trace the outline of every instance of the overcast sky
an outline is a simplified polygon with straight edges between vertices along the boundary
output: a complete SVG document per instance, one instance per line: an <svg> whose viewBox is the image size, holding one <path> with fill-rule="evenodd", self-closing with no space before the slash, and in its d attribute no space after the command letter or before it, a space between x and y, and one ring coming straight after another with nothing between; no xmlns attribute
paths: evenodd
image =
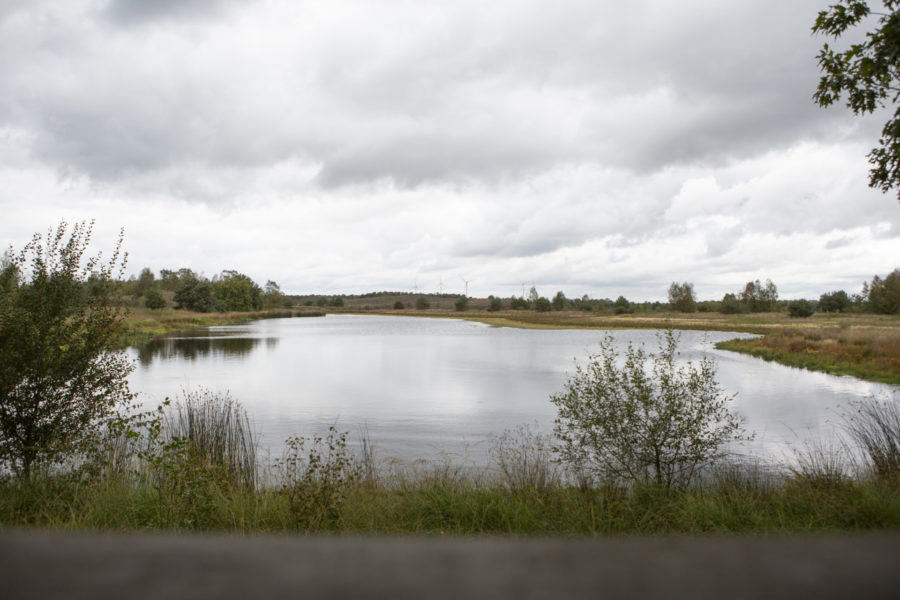
<svg viewBox="0 0 900 600"><path fill-rule="evenodd" d="M112 250L119 227L125 227L130 270L189 267L208 276L233 268L262 283L275 279L287 293L354 293L379 290L462 292L466 278L472 296L519 294L534 283L541 294L662 300L671 281L692 281L701 299L719 298L750 280L772 278L783 298L814 297L837 288L857 292L862 282L900 266L900 207L896 198L867 188L867 153L876 143L885 115L857 118L841 105L822 110L811 101L818 78L816 54L824 41L809 30L825 0L443 1L70 0L63 2L0 0L0 242L19 248L34 234L60 222L96 219L95 246Z"/></svg>

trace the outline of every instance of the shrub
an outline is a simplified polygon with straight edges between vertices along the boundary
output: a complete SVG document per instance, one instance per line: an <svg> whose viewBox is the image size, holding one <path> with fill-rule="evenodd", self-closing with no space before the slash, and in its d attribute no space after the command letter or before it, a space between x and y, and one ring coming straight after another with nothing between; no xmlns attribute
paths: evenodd
<svg viewBox="0 0 900 600"><path fill-rule="evenodd" d="M747 306L738 299L734 294L726 293L723 298L719 306L719 312L726 314L739 314L747 311Z"/></svg>
<svg viewBox="0 0 900 600"><path fill-rule="evenodd" d="M565 309L568 305L568 301L566 297L562 291L558 291L551 302L552 308L555 311L561 311Z"/></svg>
<svg viewBox="0 0 900 600"><path fill-rule="evenodd" d="M417 297L415 306L417 310L424 310L430 308L430 303L426 298L422 297Z"/></svg>
<svg viewBox="0 0 900 600"><path fill-rule="evenodd" d="M291 513L298 522L307 528L317 529L324 523L335 519L338 515L348 487L357 482L361 474L359 463L353 459L347 448L347 433L338 431L331 425L326 436L299 437L295 436L287 439L282 457L276 461L275 466L281 480L281 491L286 496Z"/></svg>
<svg viewBox="0 0 900 600"><path fill-rule="evenodd" d="M534 307L537 312L547 312L551 311L552 307L551 301L544 297L539 297L534 303Z"/></svg>
<svg viewBox="0 0 900 600"><path fill-rule="evenodd" d="M603 339L599 355L591 356L586 367L577 366L575 375L567 380L565 392L550 396L558 411L554 432L560 442L556 449L562 462L580 477L585 476L609 484L653 484L669 487L689 484L700 468L724 456L724 444L746 438L741 419L729 410L727 405L734 398L724 394L716 381L716 367L712 359L703 358L698 365L676 366L678 337L670 330L660 334L659 353L648 356L643 350L628 346L623 367L619 366L611 335ZM653 366L647 371L648 359Z"/></svg>
<svg viewBox="0 0 900 600"><path fill-rule="evenodd" d="M502 310L502 301L500 297L489 296L489 304L488 311L492 312L496 312Z"/></svg>
<svg viewBox="0 0 900 600"><path fill-rule="evenodd" d="M619 296L613 305L615 314L620 314L633 313L634 309L633 305L623 296Z"/></svg>
<svg viewBox="0 0 900 600"><path fill-rule="evenodd" d="M151 289L144 292L144 301L146 308L153 310L157 310L165 308L166 302L164 298L160 292L156 290Z"/></svg>
<svg viewBox="0 0 900 600"><path fill-rule="evenodd" d="M823 312L845 312L849 310L852 304L851 299L845 291L841 290L820 295L819 303L819 310Z"/></svg>
<svg viewBox="0 0 900 600"><path fill-rule="evenodd" d="M198 312L205 312L224 311L224 306L218 299L215 294L214 288L212 283L206 280L201 280L197 278L187 277L176 286L174 293L174 298L177 308Z"/></svg>
<svg viewBox="0 0 900 600"><path fill-rule="evenodd" d="M45 236L37 233L18 255L9 254L0 266L0 466L27 480L37 466L57 464L92 451L105 426L131 401L126 379L133 366L123 354L111 351L119 335L118 289L115 278L121 276L125 261L121 251L122 237L108 262L103 265L98 257L84 259L94 224L76 223L67 239L68 225L64 222Z"/></svg>
<svg viewBox="0 0 900 600"><path fill-rule="evenodd" d="M461 312L467 310L469 306L469 301L467 297L463 296L456 301L454 305L455 310Z"/></svg>
<svg viewBox="0 0 900 600"><path fill-rule="evenodd" d="M816 307L816 303L808 300L801 299L799 300L795 300L788 303L788 312L790 317L795 318L806 318L810 317L815 313Z"/></svg>
<svg viewBox="0 0 900 600"><path fill-rule="evenodd" d="M398 300L394 302L393 308L396 310L401 310L405 308L404 304L402 301Z"/></svg>
<svg viewBox="0 0 900 600"><path fill-rule="evenodd" d="M510 299L510 308L514 310L526 310L530 308L530 302L523 297L519 297L513 296Z"/></svg>

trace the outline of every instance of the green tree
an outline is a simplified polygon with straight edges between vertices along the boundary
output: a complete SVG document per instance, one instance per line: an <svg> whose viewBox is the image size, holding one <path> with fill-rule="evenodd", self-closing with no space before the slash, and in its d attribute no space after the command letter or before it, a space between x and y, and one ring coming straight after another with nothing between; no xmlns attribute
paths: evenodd
<svg viewBox="0 0 900 600"><path fill-rule="evenodd" d="M696 299L692 283L686 282L680 284L673 281L668 290L668 299L671 306L676 310L680 312L687 313L696 312L697 308Z"/></svg>
<svg viewBox="0 0 900 600"><path fill-rule="evenodd" d="M54 230L33 236L18 255L9 254L0 272L0 465L26 480L40 466L56 464L93 449L103 428L130 399L126 378L133 366L123 353L111 350L118 336L120 315L117 280L121 280L125 264L121 237L110 259L103 264L98 256L86 258L94 223L76 223L71 229L63 222Z"/></svg>
<svg viewBox="0 0 900 600"><path fill-rule="evenodd" d="M888 314L900 314L900 269L895 269L883 279L877 276L874 277L871 283L868 287L868 302L870 310L877 313Z"/></svg>
<svg viewBox="0 0 900 600"><path fill-rule="evenodd" d="M396 310L401 310L405 308L403 302L399 300L398 300L394 302L393 308Z"/></svg>
<svg viewBox="0 0 900 600"><path fill-rule="evenodd" d="M552 310L552 306L551 301L544 297L538 297L533 303L534 309L538 312L548 312Z"/></svg>
<svg viewBox="0 0 900 600"><path fill-rule="evenodd" d="M775 310L778 296L776 285L771 280L767 280L764 287L759 280L746 283L744 290L740 293L740 299L750 312L770 312Z"/></svg>
<svg viewBox="0 0 900 600"><path fill-rule="evenodd" d="M561 311L565 309L568 305L568 301L566 297L562 291L558 291L551 302L552 308L555 311Z"/></svg>
<svg viewBox="0 0 900 600"><path fill-rule="evenodd" d="M213 282L214 293L225 311L247 311L260 310L263 304L262 289L248 276L233 270L224 270Z"/></svg>
<svg viewBox="0 0 900 600"><path fill-rule="evenodd" d="M819 301L819 309L823 312L845 312L851 309L852 303L850 298L845 291L840 290L820 295Z"/></svg>
<svg viewBox="0 0 900 600"><path fill-rule="evenodd" d="M415 308L418 310L424 310L429 308L430 304L428 300L424 297L421 296L416 299Z"/></svg>
<svg viewBox="0 0 900 600"><path fill-rule="evenodd" d="M630 302L623 296L619 296L613 305L614 307L614 312L617 314L621 314L630 313L634 312L634 308Z"/></svg>
<svg viewBox="0 0 900 600"><path fill-rule="evenodd" d="M166 302L163 296L158 290L150 289L144 293L144 301L146 308L153 310L163 309L166 305Z"/></svg>
<svg viewBox="0 0 900 600"><path fill-rule="evenodd" d="M740 301L733 293L725 293L719 307L719 312L726 314L737 314L745 312L748 310L745 304Z"/></svg>
<svg viewBox="0 0 900 600"><path fill-rule="evenodd" d="M186 275L175 288L173 297L176 304L175 308L199 312L206 312L223 311L224 307L216 296L212 283L204 279Z"/></svg>
<svg viewBox="0 0 900 600"><path fill-rule="evenodd" d="M845 51L835 51L826 42L817 57L822 75L813 98L818 105L826 107L840 100L843 94L847 95L846 105L857 115L871 113L887 104L896 105L900 90L900 14L898 10L900 0L882 0L886 12L871 11L868 2L860 0L843 0L819 12L812 31L837 39L872 15L878 16L873 31L866 32L865 41L851 44ZM884 192L896 187L900 181L900 107L897 107L883 127L878 146L869 153L870 172L869 185Z"/></svg>
<svg viewBox="0 0 900 600"><path fill-rule="evenodd" d="M489 303L488 311L492 312L496 312L502 310L502 299L491 295L488 297Z"/></svg>
<svg viewBox="0 0 900 600"><path fill-rule="evenodd" d="M155 283L155 276L152 270L148 268L144 268L140 273L136 281L135 281L133 293L136 298L144 295L151 289L152 289Z"/></svg>
<svg viewBox="0 0 900 600"><path fill-rule="evenodd" d="M268 280L265 285L263 293L263 306L268 309L275 308L279 308L286 305L286 298L279 285L274 281Z"/></svg>
<svg viewBox="0 0 900 600"><path fill-rule="evenodd" d="M806 318L810 317L815 313L816 307L816 303L813 301L802 299L794 300L788 303L788 313L791 318Z"/></svg>
<svg viewBox="0 0 900 600"><path fill-rule="evenodd" d="M462 312L468 310L469 306L469 301L466 296L462 296L455 302L454 306L455 310Z"/></svg>
<svg viewBox="0 0 900 600"><path fill-rule="evenodd" d="M550 396L558 411L554 431L559 442L556 448L561 461L579 474L607 484L652 484L667 487L688 485L702 467L722 457L729 442L747 439L742 426L742 419L727 407L733 398L721 390L716 379L716 365L712 359L704 358L697 364L677 365L678 336L670 330L660 334L658 353L649 355L642 349L628 345L622 367L609 335L602 340L600 353L591 357L585 367L577 366L575 374L567 382L563 393Z"/></svg>
<svg viewBox="0 0 900 600"><path fill-rule="evenodd" d="M519 297L513 296L510 299L510 308L514 310L526 310L530 308L530 302L523 297Z"/></svg>

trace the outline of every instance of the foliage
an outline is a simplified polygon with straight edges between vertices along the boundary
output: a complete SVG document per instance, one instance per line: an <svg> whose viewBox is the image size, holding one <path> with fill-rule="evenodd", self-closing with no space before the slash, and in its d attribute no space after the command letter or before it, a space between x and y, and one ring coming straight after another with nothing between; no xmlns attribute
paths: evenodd
<svg viewBox="0 0 900 600"><path fill-rule="evenodd" d="M182 283L189 280L199 280L200 276L190 269L186 268L182 268L177 271L162 269L160 271L159 285L163 290L173 291Z"/></svg>
<svg viewBox="0 0 900 600"><path fill-rule="evenodd" d="M788 314L793 318L807 318L812 316L816 310L816 303L813 301L802 299L798 299L788 303Z"/></svg>
<svg viewBox="0 0 900 600"><path fill-rule="evenodd" d="M460 312L468 310L469 306L469 299L465 296L460 296L454 304L455 310Z"/></svg>
<svg viewBox="0 0 900 600"><path fill-rule="evenodd" d="M835 51L826 42L817 57L822 74L814 98L817 104L826 107L840 100L843 94L847 94L846 106L856 115L872 113L889 102L895 106L900 95L900 13L897 9L900 4L899 0L882 0L887 13L873 12L864 0L843 0L819 12L812 31L837 39L871 15L878 15L877 24L872 31L866 32L865 41L851 44L845 51ZM870 172L869 185L884 192L896 187L900 181L900 106L883 126L879 146L869 153Z"/></svg>
<svg viewBox="0 0 900 600"><path fill-rule="evenodd" d="M551 301L544 297L540 297L533 302L534 309L538 312L548 312L552 310L552 306Z"/></svg>
<svg viewBox="0 0 900 600"><path fill-rule="evenodd" d="M329 306L334 307L344 307L344 301L343 297L339 296L335 296L328 302Z"/></svg>
<svg viewBox="0 0 900 600"><path fill-rule="evenodd" d="M174 300L177 308L198 312L221 312L226 309L216 296L212 283L206 280L202 280L194 276L186 276L177 286L174 291Z"/></svg>
<svg viewBox="0 0 900 600"><path fill-rule="evenodd" d="M876 275L868 287L868 302L870 310L877 313L886 314L900 314L900 269L896 269L882 279Z"/></svg>
<svg viewBox="0 0 900 600"><path fill-rule="evenodd" d="M417 310L424 310L429 308L430 304L428 300L424 297L420 296L416 300L415 306Z"/></svg>
<svg viewBox="0 0 900 600"><path fill-rule="evenodd" d="M360 479L359 463L352 457L347 447L347 432L338 432L332 425L326 436L299 437L294 436L287 439L282 457L276 461L276 470L280 478L281 490L287 499L289 508L295 519L308 529L316 530L329 521L336 520L348 488Z"/></svg>
<svg viewBox="0 0 900 600"><path fill-rule="evenodd" d="M125 379L132 369L131 362L122 354L110 350L119 336L116 277L120 278L125 265L125 256L121 253L122 235L109 261L103 263L99 255L86 259L94 223L76 223L68 234L68 225L62 221L55 231L34 235L17 256L10 255L0 274L0 462L22 478L29 478L33 470L40 465L52 465L85 453L92 448L103 429L131 399Z"/></svg>
<svg viewBox="0 0 900 600"><path fill-rule="evenodd" d="M673 308L679 312L688 313L696 312L697 308L696 299L692 283L687 282L681 283L672 282L668 290L668 301Z"/></svg>
<svg viewBox="0 0 900 600"><path fill-rule="evenodd" d="M268 309L286 307L289 303L277 282L268 279L263 289L263 306Z"/></svg>
<svg viewBox="0 0 900 600"><path fill-rule="evenodd" d="M225 270L213 280L213 290L221 308L226 311L250 311L262 309L263 305L262 291L256 283L248 276L233 270Z"/></svg>
<svg viewBox="0 0 900 600"><path fill-rule="evenodd" d="M822 294L819 299L818 307L821 312L845 312L851 309L852 302L846 291L840 290Z"/></svg>
<svg viewBox="0 0 900 600"><path fill-rule="evenodd" d="M513 296L510 299L510 308L514 310L526 310L530 308L530 302L523 297L519 297Z"/></svg>
<svg viewBox="0 0 900 600"><path fill-rule="evenodd" d="M551 302L552 308L555 311L560 311L565 309L568 305L568 301L566 297L562 291L558 291L554 297Z"/></svg>
<svg viewBox="0 0 900 600"><path fill-rule="evenodd" d="M632 304L623 296L619 296L613 304L615 314L626 314L634 312L634 308Z"/></svg>
<svg viewBox="0 0 900 600"><path fill-rule="evenodd" d="M502 299L498 297L492 295L488 297L489 303L488 311L492 312L496 312L502 310Z"/></svg>
<svg viewBox="0 0 900 600"><path fill-rule="evenodd" d="M155 276L152 270L148 268L143 268L134 284L133 292L134 296L139 297L144 295L153 288L155 281Z"/></svg>
<svg viewBox="0 0 900 600"><path fill-rule="evenodd" d="M256 489L258 470L256 455L257 448L246 412L227 393L221 394L202 389L195 392L184 392L172 408L168 398L158 407L155 415L144 423L144 447L139 453L144 468L141 474L154 489L157 497L156 518L158 526L209 530L217 521L214 514L216 498L234 491L251 492Z"/></svg>
<svg viewBox="0 0 900 600"><path fill-rule="evenodd" d="M775 285L771 280L767 280L764 287L759 280L746 283L744 290L740 294L740 300L750 312L770 312L775 310L778 297L777 289Z"/></svg>
<svg viewBox="0 0 900 600"><path fill-rule="evenodd" d="M398 300L394 302L393 308L396 310L401 310L405 308L403 302L399 300Z"/></svg>
<svg viewBox="0 0 900 600"><path fill-rule="evenodd" d="M724 456L724 446L730 442L745 439L741 419L729 410L727 404L734 398L724 394L717 383L715 362L708 358L702 359L698 365L677 366L677 335L669 330L660 334L658 354L648 356L643 349L628 345L624 365L620 367L612 336L604 337L599 354L591 356L586 367L577 366L575 374L567 380L565 392L550 397L558 412L554 431L560 443L556 448L563 463L581 476L586 476L606 484L651 484L667 487L688 485L702 467ZM652 366L648 372L648 359Z"/></svg>
<svg viewBox="0 0 900 600"><path fill-rule="evenodd" d="M734 294L726 293L723 297L718 311L724 314L738 314L746 312L747 308Z"/></svg>
<svg viewBox="0 0 900 600"><path fill-rule="evenodd" d="M156 310L166 308L166 301L160 292L154 289L149 289L144 294L144 303L146 307L151 310Z"/></svg>

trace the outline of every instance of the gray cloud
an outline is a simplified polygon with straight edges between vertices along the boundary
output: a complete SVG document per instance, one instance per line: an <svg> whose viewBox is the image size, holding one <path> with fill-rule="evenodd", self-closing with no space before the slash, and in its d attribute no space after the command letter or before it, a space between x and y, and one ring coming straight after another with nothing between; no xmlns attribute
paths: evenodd
<svg viewBox="0 0 900 600"><path fill-rule="evenodd" d="M145 2L117 0L108 4L106 15L124 26L165 19L167 28L108 33L85 12L81 22L55 21L51 28L9 29L21 42L17 52L5 49L4 122L33 132L35 153L49 164L107 181L184 165L251 167L294 159L320 164L319 184L330 187L389 179L401 187L443 182L492 181L546 171L565 164L611 165L647 174L680 163L719 165L807 138L831 139L846 114L815 108L809 100L817 78L813 57L820 42L807 34L818 3L745 2L672 4L664 2L640 2L614 7L572 0L549 12L542 3L495 4L489 11L462 3L440 7L403 4L348 5L332 13L315 4L238 4L222 0ZM216 21L197 25L197 18L218 15ZM249 23L240 32L233 29L237 21Z"/></svg>
<svg viewBox="0 0 900 600"><path fill-rule="evenodd" d="M105 10L105 15L114 22L127 25L138 25L162 20L201 19L218 15L227 4L233 4L235 0L111 0Z"/></svg>
<svg viewBox="0 0 900 600"><path fill-rule="evenodd" d="M662 297L670 280L687 280L719 297L749 279L815 277L838 284L851 274L888 271L899 241L896 203L865 186L866 154L877 138L883 115L857 119L841 107L821 110L810 100L818 77L814 56L823 41L808 34L819 0L643 1L620 3L574 0L423 3L414 0L298 2L288 0L156 2L73 0L63 3L0 3L0 205L16 218L0 221L0 235L22 240L62 214L73 220L93 215L128 227L142 257L156 269L186 265L211 273L230 267L296 291L362 291L448 283L462 273L486 293L518 293L520 280L535 281L545 293Z"/></svg>

